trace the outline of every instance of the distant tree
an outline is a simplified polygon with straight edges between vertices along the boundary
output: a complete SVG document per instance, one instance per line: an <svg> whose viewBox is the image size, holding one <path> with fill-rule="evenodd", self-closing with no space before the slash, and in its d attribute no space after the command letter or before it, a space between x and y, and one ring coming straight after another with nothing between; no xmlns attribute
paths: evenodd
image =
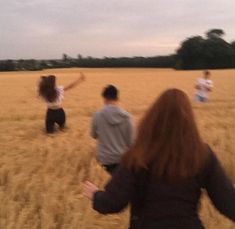
<svg viewBox="0 0 235 229"><path fill-rule="evenodd" d="M181 69L193 69L214 68L230 68L235 67L234 61L235 57L235 52L233 47L234 43L230 44L223 39L224 31L220 29L211 29L206 34L206 39L200 36L196 36L186 39L178 50L177 55L176 68Z"/></svg>
<svg viewBox="0 0 235 229"><path fill-rule="evenodd" d="M235 41L232 41L234 42L230 42L232 43L230 44L232 49L232 54L233 52L232 56L233 54L232 63L233 67L235 67Z"/></svg>
<svg viewBox="0 0 235 229"><path fill-rule="evenodd" d="M184 41L179 49L178 49L177 53L178 65L180 62L181 66L178 66L178 68L187 69L194 69L203 68L205 67L204 56L204 50L205 40L203 37L199 36L196 36L189 38Z"/></svg>
<svg viewBox="0 0 235 229"><path fill-rule="evenodd" d="M18 70L20 71L25 70L25 65L24 67L25 60L21 59L20 58L17 62L17 70Z"/></svg>
<svg viewBox="0 0 235 229"><path fill-rule="evenodd" d="M164 56L160 56L144 57L140 56L128 57L119 57L115 58L111 57L96 58L91 56L85 57L78 53L77 58L69 57L66 53L62 54L62 59L40 60L26 60L22 59L18 60L4 60L0 61L0 71L27 70L40 70L46 68L57 68L80 67L145 67L166 68L187 69L223 68L235 68L235 41L229 43L222 38L225 33L222 29L212 29L207 31L205 37L199 36L193 36L186 39L182 42L176 54Z"/></svg>
<svg viewBox="0 0 235 229"><path fill-rule="evenodd" d="M78 53L77 58L76 66L81 67L83 66L83 57L80 53L79 55Z"/></svg>
<svg viewBox="0 0 235 229"><path fill-rule="evenodd" d="M3 60L5 61L0 61L0 71L12 71L16 70L16 66L13 60Z"/></svg>
<svg viewBox="0 0 235 229"><path fill-rule="evenodd" d="M77 57L78 60L82 60L83 58L84 57L80 54L78 54Z"/></svg>
<svg viewBox="0 0 235 229"><path fill-rule="evenodd" d="M30 60L25 60L24 63L24 68L27 70L34 71L32 70L37 70L37 61L33 59L28 59Z"/></svg>
<svg viewBox="0 0 235 229"><path fill-rule="evenodd" d="M39 64L41 69L46 69L50 67L46 61L44 60L42 60L42 62L41 60Z"/></svg>
<svg viewBox="0 0 235 229"><path fill-rule="evenodd" d="M63 62L67 62L68 60L68 55L64 53L62 56L62 60Z"/></svg>
<svg viewBox="0 0 235 229"><path fill-rule="evenodd" d="M212 39L216 38L220 38L225 34L223 30L221 29L212 29L207 32L206 33L207 38Z"/></svg>
<svg viewBox="0 0 235 229"><path fill-rule="evenodd" d="M59 64L59 67L66 67L64 68L69 67L73 67L77 66L77 60L68 56L68 55L64 53L62 56L62 62L59 63L58 61L57 64Z"/></svg>
<svg viewBox="0 0 235 229"><path fill-rule="evenodd" d="M231 41L231 46L235 51L235 41L234 41L232 43Z"/></svg>
<svg viewBox="0 0 235 229"><path fill-rule="evenodd" d="M230 44L224 40L220 38L211 38L206 40L204 48L205 62L207 67L210 68L228 68L232 67L233 57L233 51Z"/></svg>

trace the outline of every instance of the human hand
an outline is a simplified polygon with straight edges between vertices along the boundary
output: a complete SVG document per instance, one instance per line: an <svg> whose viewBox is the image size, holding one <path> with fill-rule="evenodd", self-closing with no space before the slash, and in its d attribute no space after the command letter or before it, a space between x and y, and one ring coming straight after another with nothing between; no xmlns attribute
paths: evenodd
<svg viewBox="0 0 235 229"><path fill-rule="evenodd" d="M80 72L80 77L78 78L82 81L85 81L86 78L84 74L82 73L84 72Z"/></svg>
<svg viewBox="0 0 235 229"><path fill-rule="evenodd" d="M97 191L98 191L98 187L92 183L88 181L86 181L83 185L83 195L88 198L88 199L93 200L94 193Z"/></svg>

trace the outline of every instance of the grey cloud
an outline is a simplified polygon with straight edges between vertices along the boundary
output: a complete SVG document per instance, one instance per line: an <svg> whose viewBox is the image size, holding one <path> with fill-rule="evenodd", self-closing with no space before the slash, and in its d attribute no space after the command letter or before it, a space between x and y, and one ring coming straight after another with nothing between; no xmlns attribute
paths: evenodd
<svg viewBox="0 0 235 229"><path fill-rule="evenodd" d="M139 55L153 55L173 53L181 41L187 37L198 34L202 35L206 30L217 27L225 30L228 40L235 39L235 32L233 28L233 24L235 17L233 11L235 4L234 0L173 0L91 0L69 0L65 1L47 0L14 0L10 1L2 1L0 11L0 26L1 30L0 47L0 58L45 58L60 57L63 51L73 56L79 53L86 55L102 56Z"/></svg>

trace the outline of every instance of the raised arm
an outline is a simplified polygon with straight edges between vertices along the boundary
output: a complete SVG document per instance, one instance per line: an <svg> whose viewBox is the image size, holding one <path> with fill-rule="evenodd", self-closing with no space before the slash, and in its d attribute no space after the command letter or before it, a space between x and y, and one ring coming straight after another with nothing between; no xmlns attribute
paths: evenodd
<svg viewBox="0 0 235 229"><path fill-rule="evenodd" d="M210 154L210 158L206 169L205 184L206 191L207 189L208 194L214 205L220 212L232 220L235 221L235 189L231 181L226 175L219 162L214 153L211 150Z"/></svg>
<svg viewBox="0 0 235 229"><path fill-rule="evenodd" d="M85 76L81 71L80 74L79 79L78 77L75 81L64 87L65 92L66 91L75 87L79 84L83 82L85 80Z"/></svg>

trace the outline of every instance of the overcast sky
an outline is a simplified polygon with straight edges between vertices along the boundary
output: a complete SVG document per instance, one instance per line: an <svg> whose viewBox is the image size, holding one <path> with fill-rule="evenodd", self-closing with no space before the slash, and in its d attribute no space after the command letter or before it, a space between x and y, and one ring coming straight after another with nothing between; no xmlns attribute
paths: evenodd
<svg viewBox="0 0 235 229"><path fill-rule="evenodd" d="M203 35L208 30L212 28L220 28L224 30L226 34L225 39L230 42L235 39L235 0L6 0L0 0L0 59L37 58L61 58L63 52L71 56L76 57L79 52L84 56L94 56L98 57L109 56L144 56L163 55L173 53L179 46L182 40L193 35Z"/></svg>

